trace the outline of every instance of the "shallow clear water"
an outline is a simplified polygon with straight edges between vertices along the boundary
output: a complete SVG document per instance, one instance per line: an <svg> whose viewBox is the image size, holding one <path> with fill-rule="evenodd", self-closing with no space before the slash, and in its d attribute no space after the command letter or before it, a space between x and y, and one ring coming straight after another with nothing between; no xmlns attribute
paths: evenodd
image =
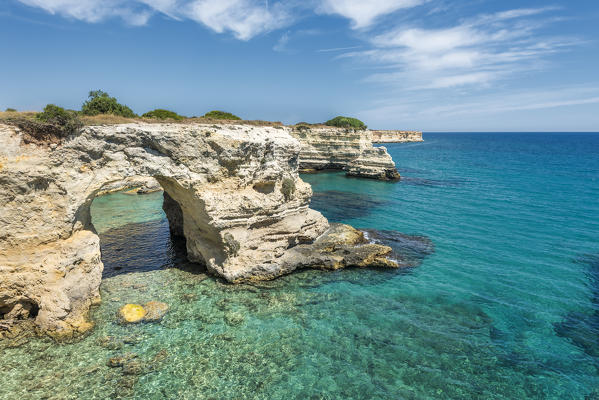
<svg viewBox="0 0 599 400"><path fill-rule="evenodd" d="M316 191L312 204L330 219L359 227L398 231L427 237L434 245L423 250L421 241L398 246L416 268L405 271L348 270L331 273L307 270L264 284L232 286L205 275L200 268L185 262L181 243L171 243L161 204L161 193L138 196L116 193L94 200L93 219L101 238L105 270L102 290L103 304L92 313L98 325L90 336L74 344L58 345L38 338L21 347L0 350L0 399L66 398L207 399L397 399L402 398L599 399L599 134L425 134L425 143L386 145L405 179L396 184L346 178L336 173L303 176ZM122 303L163 300L172 308L161 323L123 326L116 323L115 313ZM143 367L142 374L128 375L120 368L108 368L108 358L132 352Z"/></svg>

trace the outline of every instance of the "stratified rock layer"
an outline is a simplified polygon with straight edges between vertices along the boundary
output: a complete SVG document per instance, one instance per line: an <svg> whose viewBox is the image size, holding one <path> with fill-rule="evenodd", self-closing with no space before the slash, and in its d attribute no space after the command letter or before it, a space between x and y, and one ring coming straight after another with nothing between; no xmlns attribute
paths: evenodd
<svg viewBox="0 0 599 400"><path fill-rule="evenodd" d="M398 180L400 176L391 157L385 147L373 147L371 134L369 130L359 130L329 127L298 125L292 129L291 134L301 142L300 167L305 172L330 169L346 171L347 175L352 176L384 180Z"/></svg>
<svg viewBox="0 0 599 400"><path fill-rule="evenodd" d="M372 139L373 143L391 143L414 142L419 142L423 141L422 132L418 131L410 131L388 130L371 130Z"/></svg>
<svg viewBox="0 0 599 400"><path fill-rule="evenodd" d="M287 129L241 125L128 124L85 128L79 133L49 147L22 144L22 134L13 128L0 125L0 307L0 321L33 320L40 330L62 338L91 328L87 317L90 306L100 300L99 289L102 273L99 240L91 222L90 205L95 196L107 188L142 177L154 177L165 191L165 209L173 230L186 236L188 259L205 265L209 271L230 281L270 279L303 267L332 268L367 265L397 267L396 263L385 259L390 249L384 246L364 244L343 235L334 237L339 246L322 246L323 240L335 232L354 229L347 226L330 231L328 221L319 213L308 208L312 188L298 177L300 143L290 136Z"/></svg>

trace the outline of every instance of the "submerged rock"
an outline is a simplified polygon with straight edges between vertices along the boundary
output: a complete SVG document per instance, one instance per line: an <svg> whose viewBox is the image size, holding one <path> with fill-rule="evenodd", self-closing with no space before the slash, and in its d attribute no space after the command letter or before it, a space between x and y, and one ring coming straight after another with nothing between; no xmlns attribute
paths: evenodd
<svg viewBox="0 0 599 400"><path fill-rule="evenodd" d="M107 365L112 368L122 367L127 363L139 357L138 356L138 355L134 353L128 353L109 358Z"/></svg>
<svg viewBox="0 0 599 400"><path fill-rule="evenodd" d="M562 321L554 323L554 329L557 335L567 339L596 360L599 360L599 254L586 255L574 261L584 266L588 277L592 296L591 301L591 309L587 312L574 311L567 314ZM595 366L599 371L599 361L596 361Z"/></svg>
<svg viewBox="0 0 599 400"><path fill-rule="evenodd" d="M245 318L243 314L239 312L229 312L225 314L225 320L228 325L230 325L234 326L242 324L245 320Z"/></svg>
<svg viewBox="0 0 599 400"><path fill-rule="evenodd" d="M145 303L143 307L146 311L146 313L143 319L146 322L156 322L160 321L169 310L169 306L164 303L156 301L151 301L146 303Z"/></svg>
<svg viewBox="0 0 599 400"><path fill-rule="evenodd" d="M395 231L387 230L378 230L368 229L363 231L367 240L370 242L389 246L392 250L390 257L398 262L401 267L416 267L420 265L423 259L435 251L435 246L431 239L422 235L410 235Z"/></svg>
<svg viewBox="0 0 599 400"><path fill-rule="evenodd" d="M102 337L97 340L97 344L107 349L112 350L120 350L124 345L124 341L119 339L114 336L105 336L103 337Z"/></svg>
<svg viewBox="0 0 599 400"><path fill-rule="evenodd" d="M127 304L121 307L118 312L120 322L123 323L156 322L161 321L168 311L169 307L166 303L155 301L151 301L146 303L142 306L138 304Z"/></svg>
<svg viewBox="0 0 599 400"><path fill-rule="evenodd" d="M378 198L372 194L344 191L328 190L314 193L310 202L310 206L319 211L333 222L338 222L345 219L365 218L375 210L386 206L387 202Z"/></svg>
<svg viewBox="0 0 599 400"><path fill-rule="evenodd" d="M145 367L143 363L138 360L127 360L123 365L123 374L126 375L139 375L143 374Z"/></svg>
<svg viewBox="0 0 599 400"><path fill-rule="evenodd" d="M126 304L120 308L118 312L120 321L123 323L137 323L142 321L148 312L141 305L135 304Z"/></svg>

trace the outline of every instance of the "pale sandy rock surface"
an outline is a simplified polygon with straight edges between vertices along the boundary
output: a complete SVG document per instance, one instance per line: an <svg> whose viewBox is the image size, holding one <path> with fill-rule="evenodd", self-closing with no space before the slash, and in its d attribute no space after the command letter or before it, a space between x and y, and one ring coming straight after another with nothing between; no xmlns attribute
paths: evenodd
<svg viewBox="0 0 599 400"><path fill-rule="evenodd" d="M209 272L231 281L270 279L303 267L336 268L343 266L398 266L383 260L390 249L384 246L372 247L364 243L344 242L342 252L336 251L333 258L322 257L323 265L318 265L318 254L331 251L317 244L331 232L327 220L319 213L308 207L312 188L298 177L300 143L288 134L289 129L236 125L129 124L125 125L88 127L57 145L43 146L21 144L21 133L11 127L0 125L0 289L0 318L4 325L21 320L33 320L40 331L62 338L91 328L88 318L89 306L100 301L99 290L103 266L100 255L99 239L91 223L90 206L96 194L142 177L154 178L177 207L166 208L171 225L186 237L188 259L206 265Z"/></svg>
<svg viewBox="0 0 599 400"><path fill-rule="evenodd" d="M346 171L347 175L368 178L384 180L395 180L400 178L394 162L384 147L374 148L370 131L330 127L303 126L299 125L291 129L291 134L301 142L300 161L300 169L307 171L314 171L330 169L342 170Z"/></svg>
<svg viewBox="0 0 599 400"><path fill-rule="evenodd" d="M372 140L375 143L391 143L414 142L419 142L423 141L422 132L420 131L411 131L389 130L371 130Z"/></svg>

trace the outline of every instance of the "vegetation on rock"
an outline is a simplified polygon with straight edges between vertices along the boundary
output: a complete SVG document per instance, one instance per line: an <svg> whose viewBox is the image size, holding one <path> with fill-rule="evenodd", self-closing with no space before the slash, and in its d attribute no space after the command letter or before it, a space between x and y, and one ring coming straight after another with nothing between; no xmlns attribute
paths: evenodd
<svg viewBox="0 0 599 400"><path fill-rule="evenodd" d="M235 120L241 120L241 118L231 113L222 111L215 110L209 112L204 115L204 118L214 119Z"/></svg>
<svg viewBox="0 0 599 400"><path fill-rule="evenodd" d="M147 112L142 115L142 117L146 118L165 119L182 120L186 118L185 117L177 114L177 113L169 110L161 109L155 109L155 110Z"/></svg>
<svg viewBox="0 0 599 400"><path fill-rule="evenodd" d="M340 116L338 116L326 122L325 121L325 125L330 126L346 128L351 128L355 129L362 130L366 129L367 127L363 122L355 118Z"/></svg>
<svg viewBox="0 0 599 400"><path fill-rule="evenodd" d="M133 118L137 116L128 106L118 103L117 99L109 96L109 94L100 90L90 91L88 100L83 104L81 112L85 115L90 115L90 116L102 114L111 114L128 118Z"/></svg>
<svg viewBox="0 0 599 400"><path fill-rule="evenodd" d="M13 108L6 108L6 110L4 111L9 112L17 112L17 110Z"/></svg>
<svg viewBox="0 0 599 400"><path fill-rule="evenodd" d="M42 112L34 114L28 113L19 113L14 116L7 117L4 121L15 126L23 131L25 143L47 144L60 142L62 138L78 131L84 126L81 120L80 120L76 111L68 110L52 104L48 104Z"/></svg>

